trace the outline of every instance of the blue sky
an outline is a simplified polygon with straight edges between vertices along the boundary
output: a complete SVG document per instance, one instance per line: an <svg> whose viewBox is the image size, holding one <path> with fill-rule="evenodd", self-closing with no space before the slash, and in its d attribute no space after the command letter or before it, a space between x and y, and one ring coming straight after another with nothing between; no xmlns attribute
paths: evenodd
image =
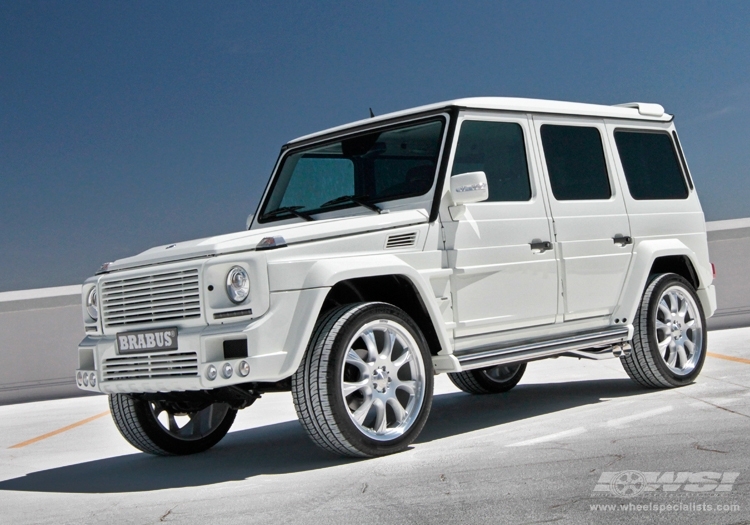
<svg viewBox="0 0 750 525"><path fill-rule="evenodd" d="M538 2L370 2L366 3L246 2L6 2L0 4L0 291L80 283L104 262L136 253L151 246L243 229L246 215L254 210L282 143L297 136L365 117L370 106L377 114L464 96L521 96L610 104L637 100L661 103L673 114L708 220L750 217L750 134L747 123L750 106L750 2Z"/></svg>

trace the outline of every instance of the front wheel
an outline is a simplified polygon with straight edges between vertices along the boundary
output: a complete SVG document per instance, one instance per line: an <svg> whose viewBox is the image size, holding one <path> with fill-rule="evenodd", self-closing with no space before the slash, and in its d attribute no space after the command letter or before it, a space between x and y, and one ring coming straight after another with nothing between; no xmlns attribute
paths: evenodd
<svg viewBox="0 0 750 525"><path fill-rule="evenodd" d="M220 441L227 433L235 418L237 411L224 403L214 403L206 406L182 407L173 402L148 400L141 397L125 394L111 394L109 398L110 409L115 425L126 440L136 448L144 452L157 455L185 455L205 451Z"/></svg>
<svg viewBox="0 0 750 525"><path fill-rule="evenodd" d="M706 356L706 322L700 301L692 286L683 278L675 274L668 273L659 275L652 279L645 289L635 321L632 354L620 358L625 370L634 381L646 387L655 388L682 386L693 382L700 372Z"/></svg>
<svg viewBox="0 0 750 525"><path fill-rule="evenodd" d="M404 450L418 435L426 422L432 402L433 378L430 353L421 331L406 313L393 305L372 302L347 305L326 314L317 324L300 367L292 379L293 400L302 426L317 445L331 452L345 456L368 457L380 456Z"/></svg>

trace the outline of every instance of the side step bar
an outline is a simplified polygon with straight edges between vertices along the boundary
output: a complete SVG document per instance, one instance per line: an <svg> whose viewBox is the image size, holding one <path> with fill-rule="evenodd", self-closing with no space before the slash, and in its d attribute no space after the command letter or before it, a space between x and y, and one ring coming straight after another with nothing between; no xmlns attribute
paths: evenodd
<svg viewBox="0 0 750 525"><path fill-rule="evenodd" d="M468 370L504 364L529 361L568 353L578 357L590 357L601 354L598 350L591 353L582 351L590 349L601 349L605 352L610 350L629 351L629 345L623 344L627 341L629 332L628 327L618 327L594 332L584 332L563 338L545 339L519 345L511 344L485 346L467 350L463 350L454 354L460 363L462 370Z"/></svg>

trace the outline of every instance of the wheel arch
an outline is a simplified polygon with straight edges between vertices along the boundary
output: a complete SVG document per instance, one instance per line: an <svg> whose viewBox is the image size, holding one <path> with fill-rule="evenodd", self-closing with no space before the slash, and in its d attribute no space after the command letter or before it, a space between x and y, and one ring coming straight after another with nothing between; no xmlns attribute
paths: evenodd
<svg viewBox="0 0 750 525"><path fill-rule="evenodd" d="M709 285L697 261L697 256L687 245L676 239L643 241L636 245L619 305L615 310L613 317L631 322L634 318L642 295L653 276L664 273L674 273L686 279L699 293ZM709 318L712 314L711 305L703 303L704 314Z"/></svg>
<svg viewBox="0 0 750 525"><path fill-rule="evenodd" d="M422 297L412 281L403 274L388 274L384 275L345 279L338 282L331 288L322 306L319 316L325 315L326 312L338 306L353 302L370 302L377 301L391 304L399 308L408 314L421 330L427 342L432 356L437 355L442 348L441 342L432 320Z"/></svg>
<svg viewBox="0 0 750 525"><path fill-rule="evenodd" d="M291 291L289 287L293 283L297 289L325 291L325 295L316 292L314 301L298 304L294 316L296 320L306 319L306 326L296 334L293 342L288 339L285 350L288 356L284 365L284 375L291 375L299 366L314 330L317 320L333 307L343 302L381 301L393 304L406 312L419 327L428 343L431 355L451 353L453 348L434 297L434 293L427 277L422 276L418 271L393 255L380 255L374 257L370 256L298 261L269 267L271 286L273 292Z"/></svg>
<svg viewBox="0 0 750 525"><path fill-rule="evenodd" d="M656 275L664 273L674 273L682 277L691 284L696 290L702 287L693 263L688 255L683 254L681 255L663 255L655 258L650 269L648 280L652 279Z"/></svg>

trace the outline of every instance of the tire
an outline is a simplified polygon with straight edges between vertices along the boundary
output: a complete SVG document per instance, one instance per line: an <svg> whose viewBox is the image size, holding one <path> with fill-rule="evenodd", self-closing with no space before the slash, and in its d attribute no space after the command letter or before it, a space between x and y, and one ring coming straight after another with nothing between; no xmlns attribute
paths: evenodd
<svg viewBox="0 0 750 525"><path fill-rule="evenodd" d="M524 373L526 368L526 363L503 365L498 365L490 367L448 374L449 378L454 385L464 392L471 394L492 394L506 392L510 390L518 384Z"/></svg>
<svg viewBox="0 0 750 525"><path fill-rule="evenodd" d="M631 355L620 357L626 373L637 383L648 388L666 388L682 386L692 383L699 374L705 360L707 343L706 323L701 303L690 283L676 274L658 274L648 283L636 315Z"/></svg>
<svg viewBox="0 0 750 525"><path fill-rule="evenodd" d="M433 375L431 358L426 341L418 327L405 312L394 306L384 303L369 302L346 305L329 312L318 321L301 364L292 379L292 391L295 407L302 426L316 444L327 451L340 455L358 457L376 457L398 452L407 448L421 432L431 408L433 389Z"/></svg>
<svg viewBox="0 0 750 525"><path fill-rule="evenodd" d="M111 394L109 398L110 410L116 426L125 439L134 447L144 452L163 456L192 454L202 452L212 447L224 437L234 421L237 411L222 403L214 403L200 410L192 412L180 412L178 408L171 407L165 402L148 400L125 394Z"/></svg>

